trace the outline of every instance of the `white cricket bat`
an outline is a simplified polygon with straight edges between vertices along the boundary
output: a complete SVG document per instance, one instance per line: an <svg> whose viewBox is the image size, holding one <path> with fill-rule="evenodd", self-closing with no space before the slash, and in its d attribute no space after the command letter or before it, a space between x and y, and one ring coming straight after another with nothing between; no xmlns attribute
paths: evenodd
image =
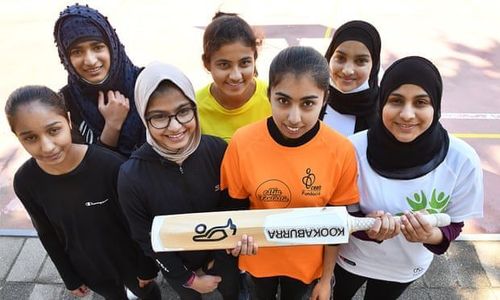
<svg viewBox="0 0 500 300"><path fill-rule="evenodd" d="M301 245L322 244L334 244L347 243L350 233L371 228L376 219L367 217L361 218L350 216L345 207L312 207L310 208L271 209L229 211L156 216L153 221L151 233L152 248L155 252L224 249L234 248L244 233L253 237L260 247L267 247ZM449 225L451 221L448 214L437 214L423 215L432 226L440 227Z"/></svg>

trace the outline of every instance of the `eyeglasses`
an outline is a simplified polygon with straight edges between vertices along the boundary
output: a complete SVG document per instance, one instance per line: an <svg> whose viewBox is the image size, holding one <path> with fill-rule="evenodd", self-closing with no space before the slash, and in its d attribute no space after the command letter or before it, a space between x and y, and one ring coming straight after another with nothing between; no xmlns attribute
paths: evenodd
<svg viewBox="0 0 500 300"><path fill-rule="evenodd" d="M191 121L195 117L195 112L194 108L190 107L186 107L181 109L175 114L171 115L167 115L163 113L156 113L146 118L146 121L153 127L157 129L162 129L167 128L170 124L173 117L180 124L185 124Z"/></svg>

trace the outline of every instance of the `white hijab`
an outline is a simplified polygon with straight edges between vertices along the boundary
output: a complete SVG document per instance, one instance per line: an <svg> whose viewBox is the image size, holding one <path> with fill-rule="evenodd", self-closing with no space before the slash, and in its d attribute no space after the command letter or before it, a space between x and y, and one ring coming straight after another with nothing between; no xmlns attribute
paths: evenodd
<svg viewBox="0 0 500 300"><path fill-rule="evenodd" d="M201 130L199 124L198 113L196 108L195 95L193 87L189 79L177 68L171 65L158 62L152 62L142 70L137 78L135 85L135 103L139 115L146 128L146 140L159 155L180 165L188 157L196 150L199 145L201 138ZM184 148L175 150L165 148L159 145L151 135L145 117L146 111L151 95L163 80L168 80L177 86L192 103L195 108L195 115L196 127L194 133L191 135L188 143Z"/></svg>

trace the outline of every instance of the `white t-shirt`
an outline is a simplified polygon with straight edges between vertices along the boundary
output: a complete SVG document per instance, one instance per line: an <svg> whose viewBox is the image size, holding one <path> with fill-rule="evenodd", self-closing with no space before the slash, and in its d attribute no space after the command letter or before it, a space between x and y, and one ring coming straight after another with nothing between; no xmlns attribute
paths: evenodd
<svg viewBox="0 0 500 300"><path fill-rule="evenodd" d="M367 131L365 130L349 137L356 149L359 172L358 184L360 195L360 205L362 212L367 213L377 210L383 210L394 215L410 210L416 211L423 208L437 212L443 212L450 215L452 222L460 222L470 218L483 217L483 175L479 158L473 148L460 139L450 136L449 150L445 159L438 167L426 175L411 180L400 180L384 178L373 171L368 163L366 154L367 144ZM378 243L371 241L364 241L351 236L349 243L341 246L337 263L349 272L362 276L377 279L398 282L410 282L422 276L431 264L433 257L433 253L426 249L422 243L407 242L402 233L394 238Z"/></svg>
<svg viewBox="0 0 500 300"><path fill-rule="evenodd" d="M326 113L324 117L323 122L340 133L345 136L351 136L354 132L356 120L356 116L346 114L342 114L333 109L329 104L326 108Z"/></svg>

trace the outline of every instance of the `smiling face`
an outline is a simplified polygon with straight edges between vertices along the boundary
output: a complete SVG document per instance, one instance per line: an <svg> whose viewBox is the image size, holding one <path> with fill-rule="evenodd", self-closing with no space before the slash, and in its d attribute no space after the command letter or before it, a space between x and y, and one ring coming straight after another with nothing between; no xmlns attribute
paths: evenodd
<svg viewBox="0 0 500 300"><path fill-rule="evenodd" d="M96 84L100 83L107 78L110 68L110 59L111 61L110 52L108 46L103 42L95 40L91 40L89 41L81 42L72 47L69 51L69 57L71 64L79 76L89 83Z"/></svg>
<svg viewBox="0 0 500 300"><path fill-rule="evenodd" d="M382 112L382 120L384 125L389 131L398 141L406 143L410 142L414 140L429 128L432 123L433 119L434 110L431 99L424 89L419 86L411 84L405 84L390 93L384 106Z"/></svg>
<svg viewBox="0 0 500 300"><path fill-rule="evenodd" d="M204 62L207 69L211 74L214 81L212 87L212 92L214 96L220 104L229 109L237 108L244 104L251 96L255 89L255 83L253 79L255 72L255 53L254 49L240 42L235 42L224 45L212 53L208 59Z"/></svg>
<svg viewBox="0 0 500 300"><path fill-rule="evenodd" d="M283 136L287 138L294 139L299 138L312 129L317 122L324 101L325 91L317 86L310 74L304 74L297 77L293 74L288 73L284 75L279 83L270 88L269 92L272 109L272 116L275 123Z"/></svg>
<svg viewBox="0 0 500 300"><path fill-rule="evenodd" d="M19 106L16 111L15 117L12 122L12 129L25 150L35 159L42 169L65 169L65 165L70 164L70 151L72 147L71 132L69 121L66 117L38 101L35 101Z"/></svg>
<svg viewBox="0 0 500 300"><path fill-rule="evenodd" d="M358 41L345 41L336 48L329 62L331 79L339 90L343 92L349 92L360 86L368 80L372 67L372 59L368 48L362 43Z"/></svg>
<svg viewBox="0 0 500 300"><path fill-rule="evenodd" d="M171 151L175 151L186 147L191 137L194 133L196 129L196 118L186 118L187 114L194 113L193 105L191 101L177 88L172 87L151 99L148 104L145 115L148 122L148 129L152 137L159 146ZM167 127L160 129L155 128L151 123L160 124L168 124L162 121L170 116L170 120ZM183 125L177 120L187 120ZM172 116L177 114L177 118ZM155 126L159 128L164 126Z"/></svg>

